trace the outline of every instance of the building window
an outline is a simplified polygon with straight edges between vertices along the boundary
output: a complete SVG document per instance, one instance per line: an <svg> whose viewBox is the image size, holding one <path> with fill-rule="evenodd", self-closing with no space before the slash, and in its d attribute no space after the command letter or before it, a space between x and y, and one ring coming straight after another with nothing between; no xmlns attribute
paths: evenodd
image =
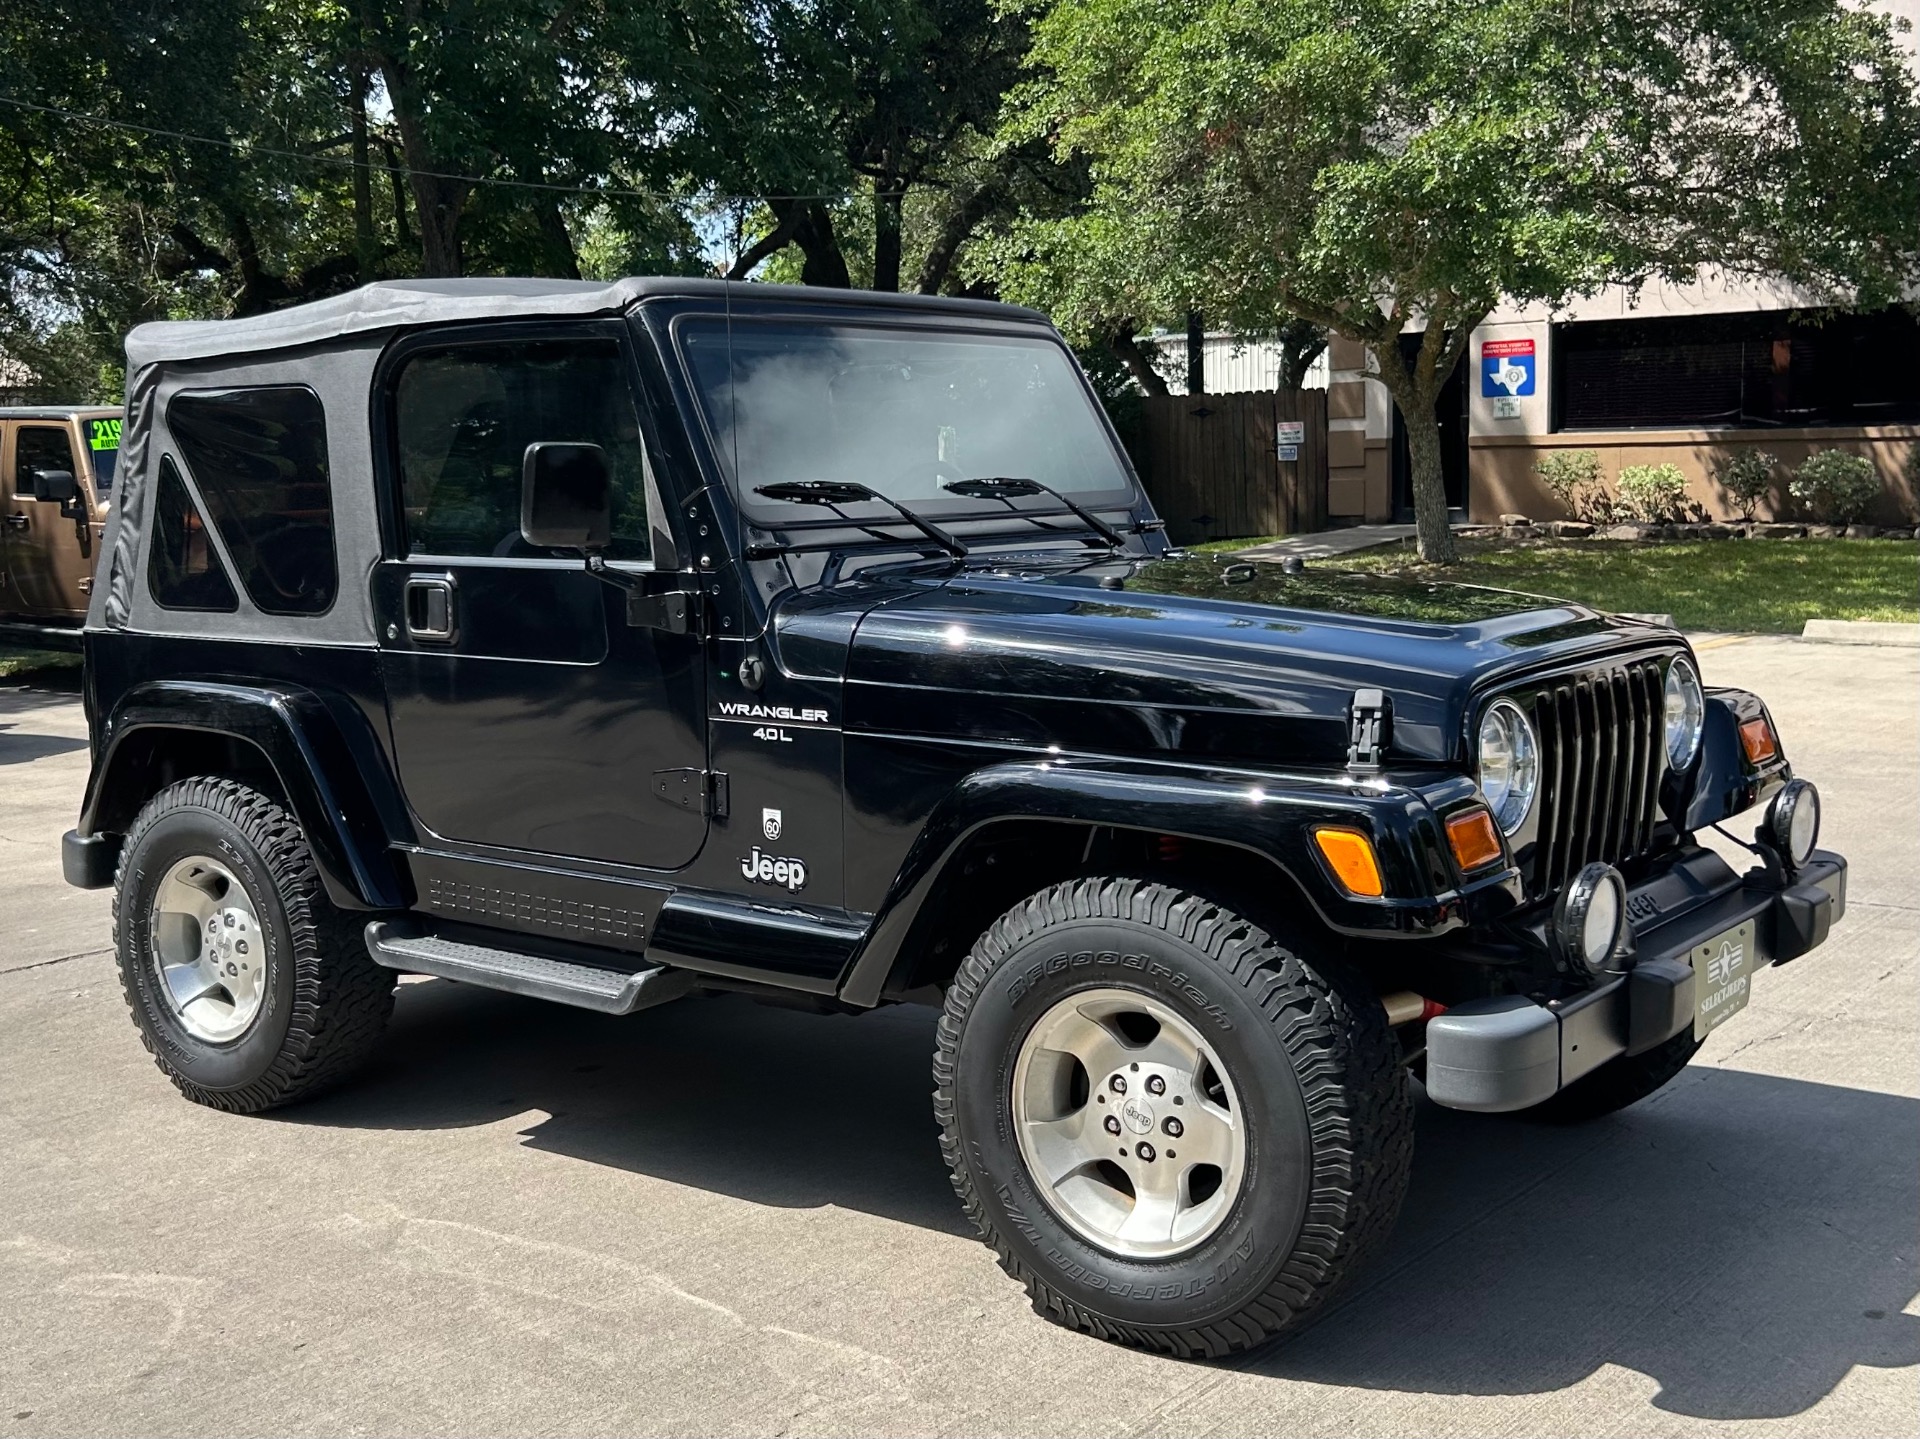
<svg viewBox="0 0 1920 1439"><path fill-rule="evenodd" d="M338 587L324 414L317 394L302 385L177 393L167 408L167 425L198 491L253 603L263 612L281 615L316 615L330 610Z"/></svg>
<svg viewBox="0 0 1920 1439"><path fill-rule="evenodd" d="M1910 423L1920 420L1920 320L1906 310L1826 317L1787 311L1571 323L1555 326L1553 369L1557 430L1720 427L1782 428Z"/></svg>
<svg viewBox="0 0 1920 1439"><path fill-rule="evenodd" d="M522 463L528 446L545 440L590 443L602 447L613 476L611 559L646 560L650 552L644 454L636 410L620 348L610 339L478 343L419 352L406 359L394 389L394 426L410 556L540 556L520 538Z"/></svg>
<svg viewBox="0 0 1920 1439"><path fill-rule="evenodd" d="M148 575L149 588L155 602L165 609L222 612L235 612L238 607L235 592L208 537L206 527L170 456L165 456L160 465Z"/></svg>

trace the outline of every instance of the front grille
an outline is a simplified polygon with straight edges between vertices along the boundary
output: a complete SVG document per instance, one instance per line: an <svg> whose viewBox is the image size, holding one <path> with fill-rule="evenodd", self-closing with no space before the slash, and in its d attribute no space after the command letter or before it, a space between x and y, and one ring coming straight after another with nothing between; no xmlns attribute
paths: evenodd
<svg viewBox="0 0 1920 1439"><path fill-rule="evenodd" d="M1652 849L1659 786L1665 764L1663 699L1664 661L1656 658L1629 662L1560 679L1533 693L1528 708L1541 745L1541 791L1530 873L1534 894L1556 891L1585 865L1597 860L1619 865Z"/></svg>

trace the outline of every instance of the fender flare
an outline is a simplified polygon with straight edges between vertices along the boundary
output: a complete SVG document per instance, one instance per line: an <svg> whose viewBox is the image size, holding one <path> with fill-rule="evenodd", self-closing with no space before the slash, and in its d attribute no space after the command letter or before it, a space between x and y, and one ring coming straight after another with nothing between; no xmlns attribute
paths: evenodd
<svg viewBox="0 0 1920 1439"><path fill-rule="evenodd" d="M881 1002L916 920L969 839L994 823L1036 821L1150 832L1242 849L1276 867L1306 896L1321 923L1338 932L1387 938L1440 934L1465 922L1434 805L1470 800L1477 791L1464 776L1440 775L1418 791L1398 786L1363 787L1344 776L1260 777L1139 764L1089 764L1055 761L996 765L971 773L937 806L911 847L840 988L843 1001L867 1007ZM1380 861L1387 898L1358 900L1339 889L1310 839L1317 824L1342 825L1369 833ZM1517 879L1510 870L1475 884L1476 891L1497 885L1517 895Z"/></svg>
<svg viewBox="0 0 1920 1439"><path fill-rule="evenodd" d="M1669 785L1679 792L1663 797L1669 814L1681 828L1690 831L1728 820L1768 800L1783 787L1792 772L1785 756L1784 742L1764 701L1749 691L1727 687L1704 688L1706 702L1700 753L1691 771L1670 777ZM1765 719L1781 746L1776 760L1758 769L1748 763L1738 727L1753 719Z"/></svg>
<svg viewBox="0 0 1920 1439"><path fill-rule="evenodd" d="M134 737L166 730L224 737L248 744L265 758L306 836L330 900L346 909L402 909L410 903L410 885L392 857L391 843L411 836L405 810L372 730L350 701L331 706L320 693L293 685L167 680L142 683L127 692L101 727L77 833L85 837L115 828L114 787L138 761Z"/></svg>

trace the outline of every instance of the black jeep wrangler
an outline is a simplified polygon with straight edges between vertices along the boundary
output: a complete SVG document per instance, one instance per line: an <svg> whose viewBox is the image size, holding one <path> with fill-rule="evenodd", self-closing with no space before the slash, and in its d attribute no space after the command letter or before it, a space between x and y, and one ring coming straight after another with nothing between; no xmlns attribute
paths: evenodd
<svg viewBox="0 0 1920 1439"><path fill-rule="evenodd" d="M85 636L93 773L63 859L72 884L115 888L118 961L135 1023L164 1073L194 1101L249 1113L314 1095L374 1049L403 971L619 1014L717 989L844 1013L897 1002L939 1006L933 1104L954 1185L973 1222L1043 1315L1091 1334L1189 1356L1245 1349L1308 1316L1389 1233L1409 1174L1415 1077L1439 1105L1580 1119L1633 1103L1678 1074L1712 1028L1745 1005L1754 972L1818 946L1844 908L1846 862L1816 848L1820 808L1753 694L1703 689L1683 637L1664 628L1509 592L1223 560L1174 551L1062 340L1037 313L982 303L651 278L606 286L524 281L397 282L255 320L148 325L133 332L120 478ZM1764 804L1743 876L1694 836Z"/></svg>

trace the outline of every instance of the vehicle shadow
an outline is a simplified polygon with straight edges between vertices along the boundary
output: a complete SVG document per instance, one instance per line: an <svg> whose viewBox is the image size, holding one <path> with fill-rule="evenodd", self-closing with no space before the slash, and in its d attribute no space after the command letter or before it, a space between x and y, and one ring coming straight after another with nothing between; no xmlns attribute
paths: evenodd
<svg viewBox="0 0 1920 1439"><path fill-rule="evenodd" d="M39 759L86 749L89 741L84 737L48 735L21 729L11 721L0 719L0 765L24 763Z"/></svg>
<svg viewBox="0 0 1920 1439"><path fill-rule="evenodd" d="M1611 1365L1649 1376L1658 1408L1708 1420L1783 1417L1805 1412L1854 1367L1920 1366L1920 1318L1903 1312L1917 1295L1913 1217L1920 1209L1920 1100L1701 1066L1628 1113L1574 1129L1446 1111L1422 1101L1413 1188L1391 1244L1315 1327L1232 1365L1247 1374L1392 1391L1499 1397L1562 1390ZM687 1001L620 1020L429 980L403 985L384 1055L354 1088L284 1114L291 1122L390 1129L463 1127L539 1110L524 1132L527 1145L769 1205L849 1207L951 1234L968 1233L937 1148L929 1101L934 1011L907 1007L855 1019L799 1014L732 997Z"/></svg>

